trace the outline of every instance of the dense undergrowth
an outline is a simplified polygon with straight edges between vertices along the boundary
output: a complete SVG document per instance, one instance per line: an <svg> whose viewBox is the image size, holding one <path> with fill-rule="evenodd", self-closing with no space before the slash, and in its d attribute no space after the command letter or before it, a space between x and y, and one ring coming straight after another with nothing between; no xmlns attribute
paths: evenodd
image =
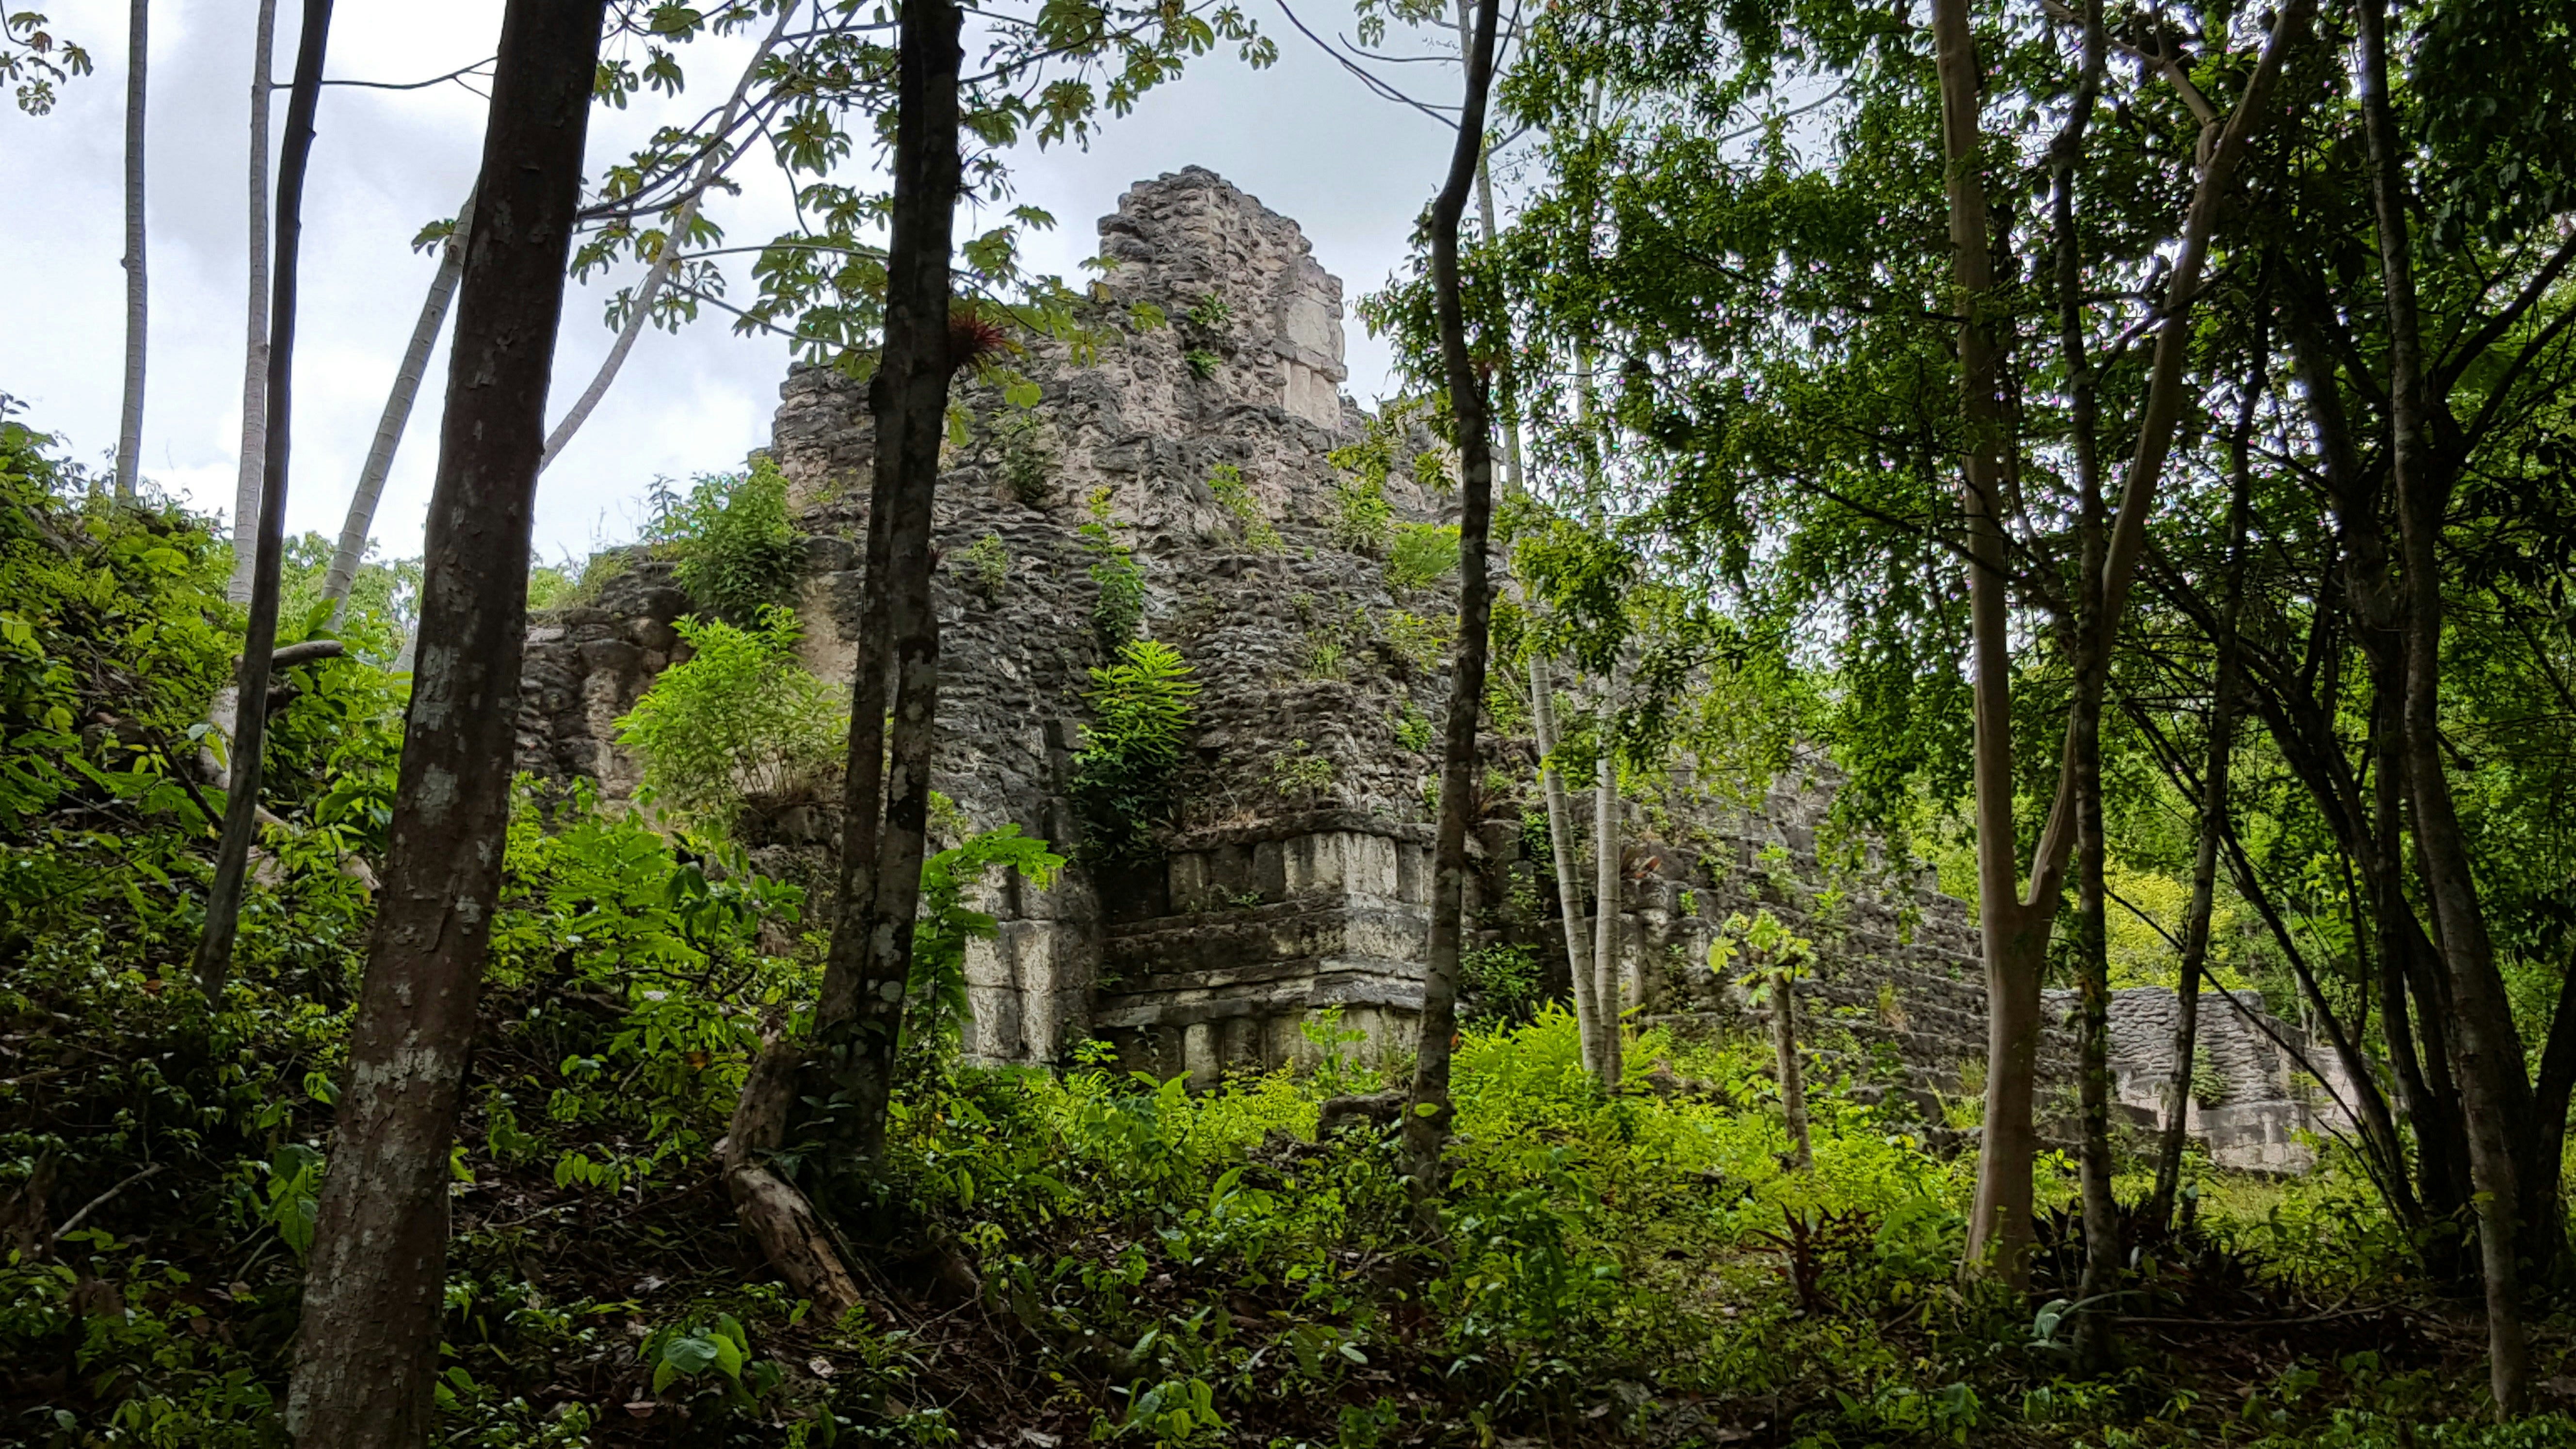
<svg viewBox="0 0 2576 1449"><path fill-rule="evenodd" d="M1079 1061L1060 1074L964 1070L946 1052L956 961L979 924L957 882L991 863L1050 869L1037 844L986 837L943 859L912 1053L876 1219L854 1226L871 1301L826 1323L780 1289L735 1229L713 1158L750 1052L811 996L817 954L801 896L720 843L657 832L585 795L520 794L454 1179L441 1442L458 1445L1283 1445L1529 1444L2534 1445L2576 1442L2565 1417L2483 1427L2472 1307L2412 1280L2413 1253L2348 1169L2279 1184L2201 1175L2197 1226L2142 1247L2119 1374L2068 1378L2051 1301L2071 1291L2073 1231L2056 1209L2035 1298L1953 1286L1968 1168L1898 1105L1869 1105L1819 1057L1812 1174L1788 1170L1765 1049L1750 1040L1639 1037L1628 1091L1604 1096L1579 1067L1573 1023L1552 1008L1489 1014L1459 1048L1456 1174L1436 1238L1417 1230L1385 1138L1367 1124L1315 1140L1323 1102L1384 1084L1328 1020L1313 1026L1318 1070L1240 1078L1204 1095ZM185 766L232 643L222 550L182 513L92 506L40 438L10 424L0 450L0 1215L0 1444L273 1446L316 1189L329 1160L334 1078L370 914L366 863L381 849L401 687L360 657L306 665L273 705L273 813L234 980L210 1003L186 979L218 797Z"/></svg>

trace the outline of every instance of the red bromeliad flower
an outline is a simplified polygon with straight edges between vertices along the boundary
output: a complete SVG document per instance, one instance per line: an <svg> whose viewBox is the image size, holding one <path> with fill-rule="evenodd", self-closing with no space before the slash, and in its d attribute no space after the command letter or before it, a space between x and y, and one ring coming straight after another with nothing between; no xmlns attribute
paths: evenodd
<svg viewBox="0 0 2576 1449"><path fill-rule="evenodd" d="M1012 344L1003 322L985 315L975 302L961 300L953 305L948 327L948 355L952 372L963 372L1005 352Z"/></svg>

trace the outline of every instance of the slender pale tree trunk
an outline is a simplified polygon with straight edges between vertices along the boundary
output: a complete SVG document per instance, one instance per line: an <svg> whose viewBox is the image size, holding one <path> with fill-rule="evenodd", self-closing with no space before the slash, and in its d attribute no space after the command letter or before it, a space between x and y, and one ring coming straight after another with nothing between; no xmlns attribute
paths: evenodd
<svg viewBox="0 0 2576 1449"><path fill-rule="evenodd" d="M2165 1088L2155 1184L2141 1218L2148 1224L2170 1224L2179 1189L2181 1168L2188 1136L2192 1066L2197 1050L2198 1006L2210 943L2219 842L2228 824L2228 793L2240 685L2237 631L2241 619L2245 541L2250 525L2250 448L2252 421L2262 387L2259 367L2250 377L2233 442L2227 543L2206 758L2203 772L2200 822L2177 981L2177 1015L2170 1048L2173 1066Z"/></svg>
<svg viewBox="0 0 2576 1449"><path fill-rule="evenodd" d="M1617 1092L1624 1077L1624 1016L1626 1001L1621 944L1623 896L1621 801L1614 735L1617 700L1617 669L1604 682L1601 747L1596 769L1594 840L1596 866L1593 958L1602 1046L1600 1070L1604 1090Z"/></svg>
<svg viewBox="0 0 2576 1449"><path fill-rule="evenodd" d="M228 976L248 870L248 857L258 826L258 799L264 773L264 738L282 574L284 508L288 484L292 369L300 253L300 204L309 163L332 0L306 0L277 189L271 337L264 407L263 481L251 596L242 655L236 673L226 810L195 965L200 986L209 1001L219 1001Z"/></svg>
<svg viewBox="0 0 2576 1449"><path fill-rule="evenodd" d="M324 584L323 597L334 604L333 622L336 626L345 610L346 599L367 548L373 520L433 350L462 277L474 209L474 196L470 190L452 232L441 248L439 264L398 366L396 378L374 432Z"/></svg>
<svg viewBox="0 0 2576 1449"><path fill-rule="evenodd" d="M1459 963L1462 950L1479 721L1485 692L1491 605L1487 553L1493 483L1491 422L1483 383L1469 349L1458 235L1485 145L1499 0L1478 0L1473 38L1467 47L1464 94L1450 169L1431 212L1432 281L1444 379L1455 423L1461 464L1460 610L1446 723L1419 1043L1402 1134L1414 1198L1427 1226L1436 1221L1436 1199L1443 1186L1442 1159L1453 1115L1450 1087Z"/></svg>
<svg viewBox="0 0 2576 1449"><path fill-rule="evenodd" d="M610 388L642 331L649 323L655 302L681 257L708 187L734 154L727 139L763 66L797 17L806 12L796 4L782 4L771 30L749 60L716 121L709 144L670 222L660 248L631 301L629 312L608 354L586 388L548 436L539 471L550 465L577 433Z"/></svg>
<svg viewBox="0 0 2576 1449"><path fill-rule="evenodd" d="M1960 348L1967 441L1963 511L1967 522L1975 714L1974 772L1981 922L1990 1001L1986 1109L1965 1267L2026 1282L2037 1135L2033 1119L2042 976L2064 873L2078 834L2072 721L2056 794L2034 856L2027 891L2021 885L2014 821L2006 546L2001 514L2009 437L1988 230L1978 103L1982 80L1967 0L1935 0L1933 14L1955 287L1962 316ZM2147 540L2146 526L2184 399L2183 372L2191 344L2194 309L2218 211L2255 128L2270 118L2269 100L2292 42L2304 32L2316 0L2293 0L2281 10L2246 90L2206 155L2175 253L2136 444L2102 553L2100 572L2081 581L2098 620L2099 656L2108 661Z"/></svg>
<svg viewBox="0 0 2576 1449"><path fill-rule="evenodd" d="M1772 972L1771 986L1772 1028L1786 1130L1791 1146L1791 1165L1802 1174L1813 1170L1810 1123L1795 1019L1796 1002L1792 967L1785 963Z"/></svg>
<svg viewBox="0 0 2576 1449"><path fill-rule="evenodd" d="M1529 665L1543 789L1548 815L1554 871L1560 898L1561 920L1567 952L1570 986L1585 1071L1597 1079L1602 1076L1601 1012L1591 962L1589 935L1581 908L1582 893L1576 870L1578 856L1569 796L1561 768L1551 761L1558 740L1551 682L1552 663L1534 650Z"/></svg>
<svg viewBox="0 0 2576 1449"><path fill-rule="evenodd" d="M2357 8L2362 59L2359 83L2389 325L2392 453L2399 523L2407 672L2403 722L2417 858L2451 984L2458 1048L2455 1062L2466 1112L2472 1177L2476 1187L2493 1397L2500 1417L2518 1416L2528 1408L2530 1370L2517 1261L2524 1203L2516 1140L2530 1132L2532 1100L2523 1047L2498 968L2447 776L2440 735L2442 613L2441 542L2452 479L2427 434L2432 424L2403 191L2402 150L2388 91L2385 0L2366 0Z"/></svg>
<svg viewBox="0 0 2576 1449"><path fill-rule="evenodd" d="M233 524L234 560L228 595L234 604L246 604L251 597L261 499L264 489L266 382L269 348L269 141L276 0L259 0L255 31L249 119L246 334L240 450Z"/></svg>
<svg viewBox="0 0 2576 1449"><path fill-rule="evenodd" d="M478 192L487 221L469 245L427 534L419 665L406 723L386 864L304 1294L286 1419L298 1444L336 1449L420 1449L432 1440L449 1213L449 1161L501 869L524 640L532 506L602 27L604 0L509 0L503 16ZM329 20L330 0L307 0L306 45L317 50L310 68L299 58L297 104L305 108L305 78L319 79L318 34ZM281 275L292 250L281 218Z"/></svg>
<svg viewBox="0 0 2576 1449"><path fill-rule="evenodd" d="M129 61L125 115L123 268L126 274L126 327L122 409L114 472L115 497L121 504L135 501L145 400L148 305L146 262L146 113L150 0L129 0Z"/></svg>
<svg viewBox="0 0 2576 1449"><path fill-rule="evenodd" d="M1981 75L1967 0L1935 0L1932 16L1942 107L1949 231L1961 327L1959 345L1967 437L1962 504L1968 527L1974 711L1973 773L1981 930L1989 1004L1987 1075L1977 1186L1967 1245L1967 1262L2017 1283L2026 1278L2035 1137L2031 1116L2039 1019L2039 993L2046 938L2022 904L2015 822L2004 535L1999 517L2006 435L1979 123ZM2048 880L2046 895L2053 905L2056 881Z"/></svg>

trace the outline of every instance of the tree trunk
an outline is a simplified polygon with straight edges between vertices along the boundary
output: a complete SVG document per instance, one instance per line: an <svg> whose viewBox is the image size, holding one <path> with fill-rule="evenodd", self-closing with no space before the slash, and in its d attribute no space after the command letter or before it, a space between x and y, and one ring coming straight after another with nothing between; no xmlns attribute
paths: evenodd
<svg viewBox="0 0 2576 1449"><path fill-rule="evenodd" d="M1478 727L1485 692L1490 611L1487 547L1491 508L1493 464L1487 399L1468 345L1458 234L1484 148L1500 0L1478 0L1473 42L1467 49L1464 94L1450 169L1431 214L1432 277L1442 362L1460 456L1460 612L1446 722L1419 1044L1402 1132L1413 1195L1427 1224L1442 1184L1441 1160L1451 1125L1450 1073L1455 1033L1455 1002L1463 940L1468 835L1476 774Z"/></svg>
<svg viewBox="0 0 2576 1449"><path fill-rule="evenodd" d="M2403 717L2406 669L2403 626L2381 521L2384 473L2365 467L2348 420L2333 363L2310 311L2325 300L2312 292L2284 311L2301 393L2344 527L2342 572L2354 636L2370 671L2372 710L2369 804L2337 770L2343 757L2327 710L2311 698L2293 716L2279 686L2256 698L2271 705L2273 736L2360 869L2371 900L2385 1037L2405 1115L2416 1133L2416 1188L2424 1215L2450 1219L2471 1202L2465 1120L2449 1064L2450 1013L2443 973L2406 892L2403 835L2407 796ZM2427 1236L2426 1270L2441 1278L2462 1278L2457 1239Z"/></svg>
<svg viewBox="0 0 2576 1449"><path fill-rule="evenodd" d="M1603 719L1596 773L1594 839L1596 866L1593 957L1596 1001L1601 1037L1600 1077L1605 1091L1618 1092L1624 1076L1624 1017L1626 1002L1620 934L1623 902L1622 806L1613 733L1616 705L1616 668L1604 682Z"/></svg>
<svg viewBox="0 0 2576 1449"><path fill-rule="evenodd" d="M1813 1164L1809 1116L1797 1041L1792 969L1784 965L1772 973L1772 1027L1786 1132L1791 1145L1791 1166L1800 1173L1812 1172Z"/></svg>
<svg viewBox="0 0 2576 1449"><path fill-rule="evenodd" d="M288 483L292 370L300 249L300 202L308 169L332 0L307 0L277 188L276 250L264 414L263 479L252 588L243 649L236 674L226 809L194 967L207 1001L219 1003L229 972L247 874L249 852L258 827L258 799L264 773L265 707L272 668L283 559L283 514Z"/></svg>
<svg viewBox="0 0 2576 1449"><path fill-rule="evenodd" d="M419 1449L432 1435L449 1210L448 1167L501 870L525 631L532 504L602 28L604 0L510 0L504 13L477 192L485 220L468 245L427 536L418 669L407 720L384 877L308 1272L288 1412L298 1443L342 1449ZM308 0L305 36L314 64L299 63L297 106L319 72L318 37L330 0Z"/></svg>
<svg viewBox="0 0 2576 1449"><path fill-rule="evenodd" d="M2259 364L2248 379L2231 445L2231 487L2220 613L2206 761L2202 776L2201 817L2176 990L2177 1019L2171 1041L2173 1069L2166 1084L2155 1183L2141 1220L2151 1224L2170 1224L2188 1133L2192 1064L2196 1053L2200 984L2209 948L2219 837L2226 824L2239 682L2238 629L2241 622L2245 541L2250 528L2250 435L2264 375Z"/></svg>
<svg viewBox="0 0 2576 1449"><path fill-rule="evenodd" d="M2007 437L2001 389L2001 350L1993 330L1993 285L1979 122L1981 75L1967 0L1935 0L1932 17L1940 87L1949 231L1958 309L1965 318L1959 334L1963 415L1968 432L1962 505L1968 531L1974 715L1973 770L1981 937L1990 1005L1983 1134L1966 1253L1971 1270L1992 1270L2015 1285L2026 1280L2036 1136L2031 1115L2047 922L2021 906L2014 792L2004 534L1998 517Z"/></svg>
<svg viewBox="0 0 2576 1449"><path fill-rule="evenodd" d="M1561 769L1550 762L1558 741L1550 676L1552 663L1534 650L1529 666L1542 787L1548 813L1552 856L1567 954L1572 999L1584 1069L1597 1080L1602 1077L1600 1008L1591 963L1590 943L1581 907L1582 893L1576 873L1577 856L1569 796Z"/></svg>
<svg viewBox="0 0 2576 1449"><path fill-rule="evenodd" d="M2122 1264L2110 1136L2109 996L2100 732L2109 665L2109 618L2088 586L2079 597L2074 619L2076 686L2067 734L2076 813L2078 892L2076 963L2081 1006L2079 1044L2080 1181L2086 1254L2078 1297L2084 1307L2074 1325L2077 1361L2086 1372L2100 1373L2113 1359L2113 1323L2107 1302ZM2087 0L2083 22L2081 73L2066 121L2052 144L2052 199L2061 349L2070 399L2070 437L2078 482L2081 577L2088 582L2101 577L2107 561L2096 379L2089 360L2084 323L2082 267L2077 245L2075 194L2089 124L2106 64L2099 0Z"/></svg>
<svg viewBox="0 0 2576 1449"><path fill-rule="evenodd" d="M764 63L803 9L794 4L782 5L769 33L747 62L738 81L712 128L713 137L675 212L661 248L634 294L628 315L595 376L548 437L539 470L549 467L587 420L613 382L651 316L654 301L678 262L707 190L734 152L725 142Z"/></svg>
<svg viewBox="0 0 2576 1449"><path fill-rule="evenodd" d="M1504 446L1503 465L1507 497L1525 497L1527 492L1524 472L1520 431L1515 417L1507 416L1501 420L1500 430ZM1491 183L1489 155L1480 154L1477 165L1476 194L1483 242L1490 246L1498 237L1498 224ZM1474 25L1468 0L1456 0L1455 25L1460 37L1462 58L1473 43Z"/></svg>
<svg viewBox="0 0 2576 1449"><path fill-rule="evenodd" d="M126 275L126 326L122 409L114 472L115 497L119 503L132 503L136 496L145 395L148 294L146 267L146 113L150 0L129 0L129 57L125 117L124 186L124 268Z"/></svg>
<svg viewBox="0 0 2576 1449"><path fill-rule="evenodd" d="M1976 727L1974 761L1981 922L1990 999L1986 1113L1966 1255L1969 1271L1993 1271L2015 1285L2026 1281L2036 1131L2031 1119L2042 973L2063 872L2076 840L2073 721L2054 803L2035 852L2027 892L2020 890L2014 819L2005 538L1999 521L2007 437L1986 216L1977 107L1981 78L1967 0L1935 0L1933 14L1955 279L1962 323L1963 410L1969 433L1963 510L1968 524ZM2281 11L2243 96L2206 155L2177 246L2138 434L2099 570L2081 581L2096 616L2099 658L2108 661L2146 542L2146 525L2181 408L2193 312L2218 210L2255 127L2270 117L2269 98L2292 40L2302 33L2316 0L2294 0Z"/></svg>
<svg viewBox="0 0 2576 1449"><path fill-rule="evenodd" d="M2109 1001L2106 918L2106 847L2103 818L2100 730L2106 660L2090 658L2075 703L2078 838L2077 979L2081 1012L2079 1098L2081 1125L2080 1183L2086 1255L2077 1298L2085 1304L2076 1324L2077 1361L2086 1372L2099 1373L2111 1366L2114 1318L2108 1300L2123 1263L2109 1128L2112 1081L2108 1055ZM2102 632L2096 619L2086 631L2096 636L2085 652L2092 655Z"/></svg>
<svg viewBox="0 0 2576 1449"><path fill-rule="evenodd" d="M264 490L266 386L269 349L269 137L272 100L274 26L277 0L259 0L250 92L247 237L246 338L236 498L232 530L234 556L228 596L234 604L247 604L252 594L260 505Z"/></svg>
<svg viewBox="0 0 2576 1449"><path fill-rule="evenodd" d="M844 897L835 925L819 1021L859 1158L873 1160L882 1148L910 966L935 738L938 638L932 599L932 514L950 383L957 361L950 346L952 226L962 178L958 139L961 11L949 0L923 0L902 10L898 61L899 89L884 349L870 392L876 441L863 627L880 631L863 638L855 675L851 749L852 805L872 810L862 832L856 819L844 823ZM862 787L874 796L878 730L884 728L888 661L894 674L892 728L881 810L856 798ZM853 879L863 851L865 880Z"/></svg>
<svg viewBox="0 0 2576 1449"><path fill-rule="evenodd" d="M2388 92L2385 0L2364 0L2358 10L2362 62L2359 80L2389 328L2391 437L2400 536L2407 678L2404 700L2404 739L2418 860L2452 990L2458 1045L2455 1063L2466 1113L2472 1177L2476 1186L2489 1338L2491 1389L2499 1416L2519 1416L2529 1403L2529 1365L2520 1298L2517 1230L2524 1205L2517 1148L2531 1130L2531 1095L2522 1046L2493 952L2445 769L2439 735L2442 610L2440 548L2451 481L2425 434L2431 424L2403 191L2401 149Z"/></svg>
<svg viewBox="0 0 2576 1449"><path fill-rule="evenodd" d="M335 604L332 620L336 626L345 610L346 599L367 548L373 520L432 351L462 277L474 209L474 194L470 191L441 250L439 264L398 366L397 375L377 425L323 586L322 597Z"/></svg>

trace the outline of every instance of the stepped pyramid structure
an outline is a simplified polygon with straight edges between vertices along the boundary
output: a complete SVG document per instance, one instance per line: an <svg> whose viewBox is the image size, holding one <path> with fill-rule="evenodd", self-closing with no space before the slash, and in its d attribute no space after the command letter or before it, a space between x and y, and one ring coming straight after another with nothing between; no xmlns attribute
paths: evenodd
<svg viewBox="0 0 2576 1449"><path fill-rule="evenodd" d="M1343 293L1294 224L1208 171L1191 168L1134 186L1099 226L1108 271L1091 307L1096 351L1043 342L1020 362L1042 397L1022 410L982 383L960 387L969 436L945 459L937 521L942 665L937 784L977 830L1012 823L1072 854L1085 835L1069 793L1099 638L1101 529L1143 569L1143 632L1180 650L1203 686L1171 831L1141 864L1078 864L1044 892L1016 879L989 892L1000 935L969 954L970 1056L988 1063L1055 1064L1086 1038L1106 1038L1130 1066L1202 1080L1303 1059L1318 1050L1309 1027L1328 1010L1372 1052L1409 1051L1428 932L1431 729L1445 706L1452 586L1398 587L1376 549L1353 550L1340 520L1348 478L1329 455L1364 438L1372 422L1343 392ZM1909 877L1852 877L1830 931L1809 914L1834 772L1813 760L1758 802L1685 807L1688 840L1649 842L1619 904L1631 1006L1650 1015L1725 1017L1744 1008L1705 965L1707 946L1729 913L1767 906L1825 946L1809 1001L1884 1050L1866 1067L1937 1114L1972 1087L1984 1056L1985 996L1974 928L1964 905ZM663 564L639 559L589 604L538 619L531 635L521 742L523 768L628 791L637 771L613 744L613 723L671 659L686 599ZM862 388L830 369L798 368L785 384L772 445L808 546L800 611L808 665L844 685L851 671L873 433ZM2207 1104L2198 1121L2224 1160L2294 1167L2310 1116L2279 1050L2213 999L2201 1017L2234 1105ZM1521 841L1521 803L1500 793L1477 831L1469 910L1483 941L1529 945L1565 980L1553 881ZM834 830L827 799L778 801L747 825L763 869L820 882ZM2154 1113L2172 993L2123 993L2122 1099ZM1430 439L1380 431L1400 456L1382 491L1396 524L1447 522L1453 506L1408 467ZM1529 789L1533 747L1509 736L1487 740L1489 771ZM2045 1055L2061 1078L2072 1060L2061 1031Z"/></svg>

